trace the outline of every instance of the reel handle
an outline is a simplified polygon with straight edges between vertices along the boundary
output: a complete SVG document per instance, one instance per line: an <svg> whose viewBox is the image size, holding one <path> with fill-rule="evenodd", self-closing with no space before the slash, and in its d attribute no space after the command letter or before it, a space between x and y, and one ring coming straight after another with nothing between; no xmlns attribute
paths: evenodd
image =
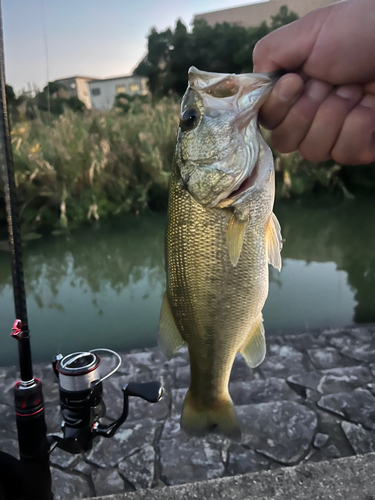
<svg viewBox="0 0 375 500"><path fill-rule="evenodd" d="M124 386L123 390L130 396L139 397L151 403L155 403L161 400L163 394L163 390L162 386L159 382L153 381L154 382L142 383L138 383L132 382Z"/></svg>
<svg viewBox="0 0 375 500"><path fill-rule="evenodd" d="M156 403L161 400L163 393L163 387L159 382L153 381L154 382L142 383L137 383L133 382L125 385L122 388L124 399L123 412L119 419L111 424L107 425L100 424L99 422L95 422L92 427L92 432L94 436L96 435L108 438L112 437L128 416L129 403L128 396L139 397L151 403Z"/></svg>

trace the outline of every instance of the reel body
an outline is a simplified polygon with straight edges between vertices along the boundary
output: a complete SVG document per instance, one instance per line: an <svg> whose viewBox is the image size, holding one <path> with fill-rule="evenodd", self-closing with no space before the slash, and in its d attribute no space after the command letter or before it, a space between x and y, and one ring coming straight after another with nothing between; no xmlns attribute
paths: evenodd
<svg viewBox="0 0 375 500"><path fill-rule="evenodd" d="M75 454L90 450L96 436L112 437L120 426L127 418L129 405L128 396L141 397L151 403L157 403L162 397L163 388L159 382L140 383L130 383L122 386L123 400L123 410L121 416L115 421L107 425L102 424L99 420L105 416L106 408L103 398L103 381L117 371L121 364L121 357L116 353L108 349L94 349L96 350L72 353L64 357L60 354L55 356L52 364L55 373L59 379L60 393L60 403L63 420L61 426L63 433L63 437L53 435L48 437L51 447L51 452L56 446L68 452ZM100 374L101 357L96 353L101 351L108 353L116 357L118 362L115 368L104 376Z"/></svg>

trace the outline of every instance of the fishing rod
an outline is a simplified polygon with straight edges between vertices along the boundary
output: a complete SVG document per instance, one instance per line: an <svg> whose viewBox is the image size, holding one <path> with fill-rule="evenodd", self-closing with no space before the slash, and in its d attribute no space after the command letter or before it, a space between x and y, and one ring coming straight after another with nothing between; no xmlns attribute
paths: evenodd
<svg viewBox="0 0 375 500"><path fill-rule="evenodd" d="M24 494L23 487L26 478L31 494L30 498L34 498L33 492L38 491L41 499L52 500L51 485L51 478L49 466L49 446L47 440L47 430L45 420L42 385L40 380L34 378L33 372L27 311L19 225L16 203L16 192L8 113L7 112L5 78L4 51L2 11L0 3L0 157L3 174L5 199L11 256L11 262L14 300L16 319L13 326L11 335L17 340L20 372L20 380L14 385L14 393L16 420L18 435L20 458L19 462L3 453L0 454L0 479L3 496L17 498Z"/></svg>
<svg viewBox="0 0 375 500"><path fill-rule="evenodd" d="M116 353L108 349L97 349L69 354L65 356L59 354L54 357L52 365L59 382L61 411L63 418L61 425L62 435L47 435L43 397L42 382L34 377L31 350L20 234L13 160L6 97L2 12L0 0L0 166L3 176L10 249L14 301L16 318L14 322L11 334L18 344L20 379L14 386L14 400L20 459L0 451L0 500L53 500L49 455L57 447L74 454L90 450L94 439L100 436L110 438L127 418L129 405L129 396L139 397L151 403L157 403L162 397L163 388L159 382L137 383L126 384L122 387L123 399L123 411L118 419L106 426L100 422L106 410L103 398L103 381L117 371L121 363L121 357ZM101 372L101 358L97 352L102 352L115 356L118 362L115 368L104 376Z"/></svg>

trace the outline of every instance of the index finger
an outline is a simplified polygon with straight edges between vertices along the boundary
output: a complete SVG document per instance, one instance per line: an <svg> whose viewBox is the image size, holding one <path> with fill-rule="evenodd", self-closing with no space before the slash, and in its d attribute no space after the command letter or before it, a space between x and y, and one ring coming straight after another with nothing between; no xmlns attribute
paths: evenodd
<svg viewBox="0 0 375 500"><path fill-rule="evenodd" d="M276 71L282 68L291 71L301 68L309 56L314 46L322 25L332 6L312 12L300 19L282 27L272 32L259 41L255 46L253 53L254 72L259 73Z"/></svg>

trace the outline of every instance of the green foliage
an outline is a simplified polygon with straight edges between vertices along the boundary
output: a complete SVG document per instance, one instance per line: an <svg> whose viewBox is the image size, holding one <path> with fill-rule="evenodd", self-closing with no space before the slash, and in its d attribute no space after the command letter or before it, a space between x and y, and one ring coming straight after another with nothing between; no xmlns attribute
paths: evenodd
<svg viewBox="0 0 375 500"><path fill-rule="evenodd" d="M75 96L70 96L70 95L62 84L57 82L49 82L42 92L37 93L34 99L34 104L39 110L49 112L54 115L61 115L64 111L65 108L70 109L76 112L82 112L86 107L84 103Z"/></svg>
<svg viewBox="0 0 375 500"><path fill-rule="evenodd" d="M118 108L106 113L92 111L79 114L67 109L51 122L40 111L32 121L18 123L13 127L12 138L16 181L22 221L29 230L42 226L67 228L72 224L129 211L141 210L149 205L150 193L156 193L157 197L166 199L169 173L172 162L179 114L179 105L170 98L162 100L156 105L133 100L126 115Z"/></svg>
<svg viewBox="0 0 375 500"><path fill-rule="evenodd" d="M264 22L258 27L247 28L236 24L223 23L210 26L203 20L195 21L192 32L188 32L186 26L178 19L173 33L170 29L160 32L153 28L148 38L148 53L135 70L135 74L148 77L150 90L153 95L167 95L172 92L182 95L186 88L186 75L189 67L194 66L206 71L233 73L251 72L253 67L252 56L253 49L258 40L273 30L298 18L294 12L290 12L287 7L283 5L277 15L273 16L270 27Z"/></svg>
<svg viewBox="0 0 375 500"><path fill-rule="evenodd" d="M8 106L10 106L12 105L17 101L16 96L12 87L11 86L6 84L5 87L6 93L6 97Z"/></svg>
<svg viewBox="0 0 375 500"><path fill-rule="evenodd" d="M133 114L136 114L142 111L142 104L150 102L150 99L148 95L138 95L136 94L132 95L124 93L121 93L116 95L114 103L114 107L119 109L126 113L131 109Z"/></svg>
<svg viewBox="0 0 375 500"><path fill-rule="evenodd" d="M8 113L12 122L13 122L19 119L19 115L18 106L22 103L23 99L23 97L17 98L13 89L11 86L6 84L5 87Z"/></svg>
<svg viewBox="0 0 375 500"><path fill-rule="evenodd" d="M275 30L281 27L297 20L298 19L298 15L292 11L289 11L287 6L281 6L279 12L279 13L274 16L271 16L271 24L270 26L271 30Z"/></svg>
<svg viewBox="0 0 375 500"><path fill-rule="evenodd" d="M179 103L170 96L155 103L132 100L125 114L119 107L107 112L88 111L77 113L67 109L60 116L50 120L46 115L37 111L34 120L16 123L12 132L13 152L20 213L23 226L32 231L44 226L54 229L68 228L88 220L94 220L130 211L139 211L148 208L162 210L166 208L168 181L173 158L179 117ZM301 196L312 191L336 192L347 197L351 196L352 183L347 183L344 175L346 170L332 162L321 164L307 162L296 152L285 155L274 152L276 173L277 197L291 198ZM375 182L367 188L375 190ZM352 171L363 172L358 167Z"/></svg>
<svg viewBox="0 0 375 500"><path fill-rule="evenodd" d="M298 151L286 154L282 154L274 150L276 178L276 198L297 198L310 192L323 191L330 193L336 193L346 198L354 198L343 179L343 167L337 164L333 161L322 163L309 162L302 157ZM269 139L269 133L263 130L263 135Z"/></svg>

